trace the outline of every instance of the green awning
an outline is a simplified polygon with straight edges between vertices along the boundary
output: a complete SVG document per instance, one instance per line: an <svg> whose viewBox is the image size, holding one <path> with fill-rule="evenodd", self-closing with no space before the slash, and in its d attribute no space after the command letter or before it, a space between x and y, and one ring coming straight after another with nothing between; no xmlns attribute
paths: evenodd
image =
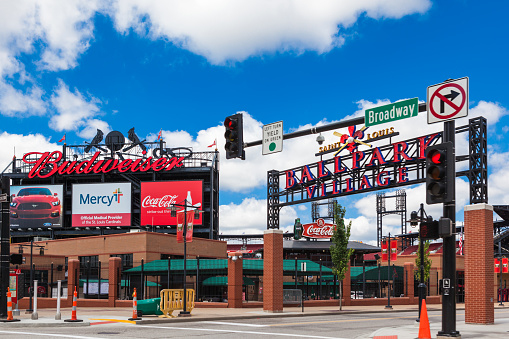
<svg viewBox="0 0 509 339"><path fill-rule="evenodd" d="M391 279L402 280L404 276L404 267L398 266L393 266L395 267L390 267L390 271ZM378 267L376 266L365 267L365 274L366 280L378 280ZM351 267L351 281L358 280L363 280L363 267ZM380 280L388 280L388 270L387 266L380 266ZM394 271L396 271L396 275L394 275Z"/></svg>
<svg viewBox="0 0 509 339"><path fill-rule="evenodd" d="M210 277L204 280L202 284L204 285L202 286L227 286L228 284L228 277L226 276L218 276L214 277ZM254 286L254 281L251 279L247 277L243 277L243 285Z"/></svg>
<svg viewBox="0 0 509 339"><path fill-rule="evenodd" d="M228 264L228 259L199 259L199 268L200 274L216 275L227 276ZM168 260L154 260L143 265L144 275L160 275L167 274L168 270ZM264 259L247 259L243 261L243 273L246 275L262 275L263 271ZM297 270L300 275L304 274L311 275L319 275L320 271L320 264L314 262L309 260L297 260ZM295 260L291 259L283 260L283 275L295 275ZM175 273L182 274L184 259L170 259L170 270ZM196 275L197 267L197 259L188 259L186 265L187 274L191 276ZM137 275L141 274L141 265L125 271L129 275ZM322 274L331 274L332 270L328 267L322 266ZM306 271L303 273L301 265L304 261L306 264Z"/></svg>

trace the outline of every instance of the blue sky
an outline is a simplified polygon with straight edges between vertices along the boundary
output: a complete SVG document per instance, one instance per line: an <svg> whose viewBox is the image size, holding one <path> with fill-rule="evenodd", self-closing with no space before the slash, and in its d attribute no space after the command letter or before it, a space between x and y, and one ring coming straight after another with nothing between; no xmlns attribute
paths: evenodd
<svg viewBox="0 0 509 339"><path fill-rule="evenodd" d="M246 161L224 159L223 119L238 111L245 111L245 141L260 140L262 124L283 120L285 133L362 115L366 108L414 97L426 102L426 87L451 78L470 77L470 117L482 115L489 119L489 199L491 204L507 204L509 200L505 165L509 156L507 144L509 101L508 97L507 36L509 29L506 15L509 5L506 1L485 2L462 0L442 2L425 0L335 1L295 1L283 0L261 1L131 1L4 1L0 3L0 150L0 168L7 166L15 150L18 157L27 151L57 149L59 139L66 134L69 145L91 140L97 128L106 133L115 129L125 134L133 126L139 136L154 141L160 128L169 147L192 146L195 151L203 151L217 138L221 153L220 230L224 233L261 233L266 227L266 171L272 169L282 170L315 161L316 135L285 142L283 153L263 157L260 147L248 148ZM339 199L353 223L352 239L371 242L376 238L375 195L365 194ZM405 139L439 130L441 124L427 126L424 112L413 120L393 124ZM310 205L283 208L280 225L288 231L295 218L310 220ZM409 211L417 208L424 197L423 186L407 187ZM398 234L398 219L385 217L384 229ZM469 195L465 177L457 182L458 196ZM458 219L462 220L462 209L468 201L458 198ZM431 215L441 215L438 206L428 206ZM459 137L458 148L465 147L467 139ZM332 133L324 133L327 142L335 140Z"/></svg>

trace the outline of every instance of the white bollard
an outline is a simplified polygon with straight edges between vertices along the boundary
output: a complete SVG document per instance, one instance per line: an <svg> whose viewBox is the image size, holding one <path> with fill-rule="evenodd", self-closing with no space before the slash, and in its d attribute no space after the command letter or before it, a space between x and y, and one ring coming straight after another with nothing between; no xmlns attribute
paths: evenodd
<svg viewBox="0 0 509 339"><path fill-rule="evenodd" d="M33 308L33 312L31 316L32 321L33 320L37 320L38 319L37 308L37 299L38 281L36 280L34 280L34 299Z"/></svg>
<svg viewBox="0 0 509 339"><path fill-rule="evenodd" d="M57 312L55 316L55 320L61 320L61 314L60 310L61 300L61 280L58 280L57 287Z"/></svg>

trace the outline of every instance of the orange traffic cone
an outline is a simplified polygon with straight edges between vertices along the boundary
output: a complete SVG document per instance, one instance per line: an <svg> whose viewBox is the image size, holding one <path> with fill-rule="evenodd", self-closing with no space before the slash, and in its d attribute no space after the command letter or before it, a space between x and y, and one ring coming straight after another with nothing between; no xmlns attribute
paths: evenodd
<svg viewBox="0 0 509 339"><path fill-rule="evenodd" d="M426 303L424 299L422 301L420 320L419 328L418 339L431 339L430 326L428 317L427 312Z"/></svg>
<svg viewBox="0 0 509 339"><path fill-rule="evenodd" d="M13 318L12 307L12 300L10 288L8 286L7 299L7 319L0 319L1 322L9 322L20 321L20 319L15 319Z"/></svg>
<svg viewBox="0 0 509 339"><path fill-rule="evenodd" d="M137 293L136 288L134 288L133 299L133 314L132 318L127 319L132 321L141 320L141 318L138 318L137 313Z"/></svg>
<svg viewBox="0 0 509 339"><path fill-rule="evenodd" d="M67 319L63 321L67 322L81 322L84 320L77 319L77 292L76 287L75 285L75 290L74 292L73 299L72 314L71 319Z"/></svg>

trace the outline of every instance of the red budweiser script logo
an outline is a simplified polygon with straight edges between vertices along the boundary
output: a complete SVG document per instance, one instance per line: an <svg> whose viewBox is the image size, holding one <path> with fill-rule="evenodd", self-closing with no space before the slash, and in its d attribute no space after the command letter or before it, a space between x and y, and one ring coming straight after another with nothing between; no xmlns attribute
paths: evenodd
<svg viewBox="0 0 509 339"><path fill-rule="evenodd" d="M132 159L119 160L115 159L99 160L100 152L96 152L90 160L78 161L73 161L63 160L63 154L59 151L50 152L34 152L28 153L23 156L23 160L26 164L33 165L28 175L29 178L39 177L40 178L46 178L56 174L64 175L65 174L83 174L94 173L94 174L107 173L116 170L121 173L126 172L146 172L150 170L157 172L162 171L168 171L176 167L182 167L182 162L185 157L159 158L154 161L152 157L134 160Z"/></svg>
<svg viewBox="0 0 509 339"><path fill-rule="evenodd" d="M149 195L142 200L142 206L143 208L150 207L162 207L164 208L169 207L173 204L177 203L177 201L178 195L165 195L162 197L153 197Z"/></svg>
<svg viewBox="0 0 509 339"><path fill-rule="evenodd" d="M327 223L322 219L317 219L316 223L304 224L303 227L303 236L310 238L331 238L336 225Z"/></svg>

